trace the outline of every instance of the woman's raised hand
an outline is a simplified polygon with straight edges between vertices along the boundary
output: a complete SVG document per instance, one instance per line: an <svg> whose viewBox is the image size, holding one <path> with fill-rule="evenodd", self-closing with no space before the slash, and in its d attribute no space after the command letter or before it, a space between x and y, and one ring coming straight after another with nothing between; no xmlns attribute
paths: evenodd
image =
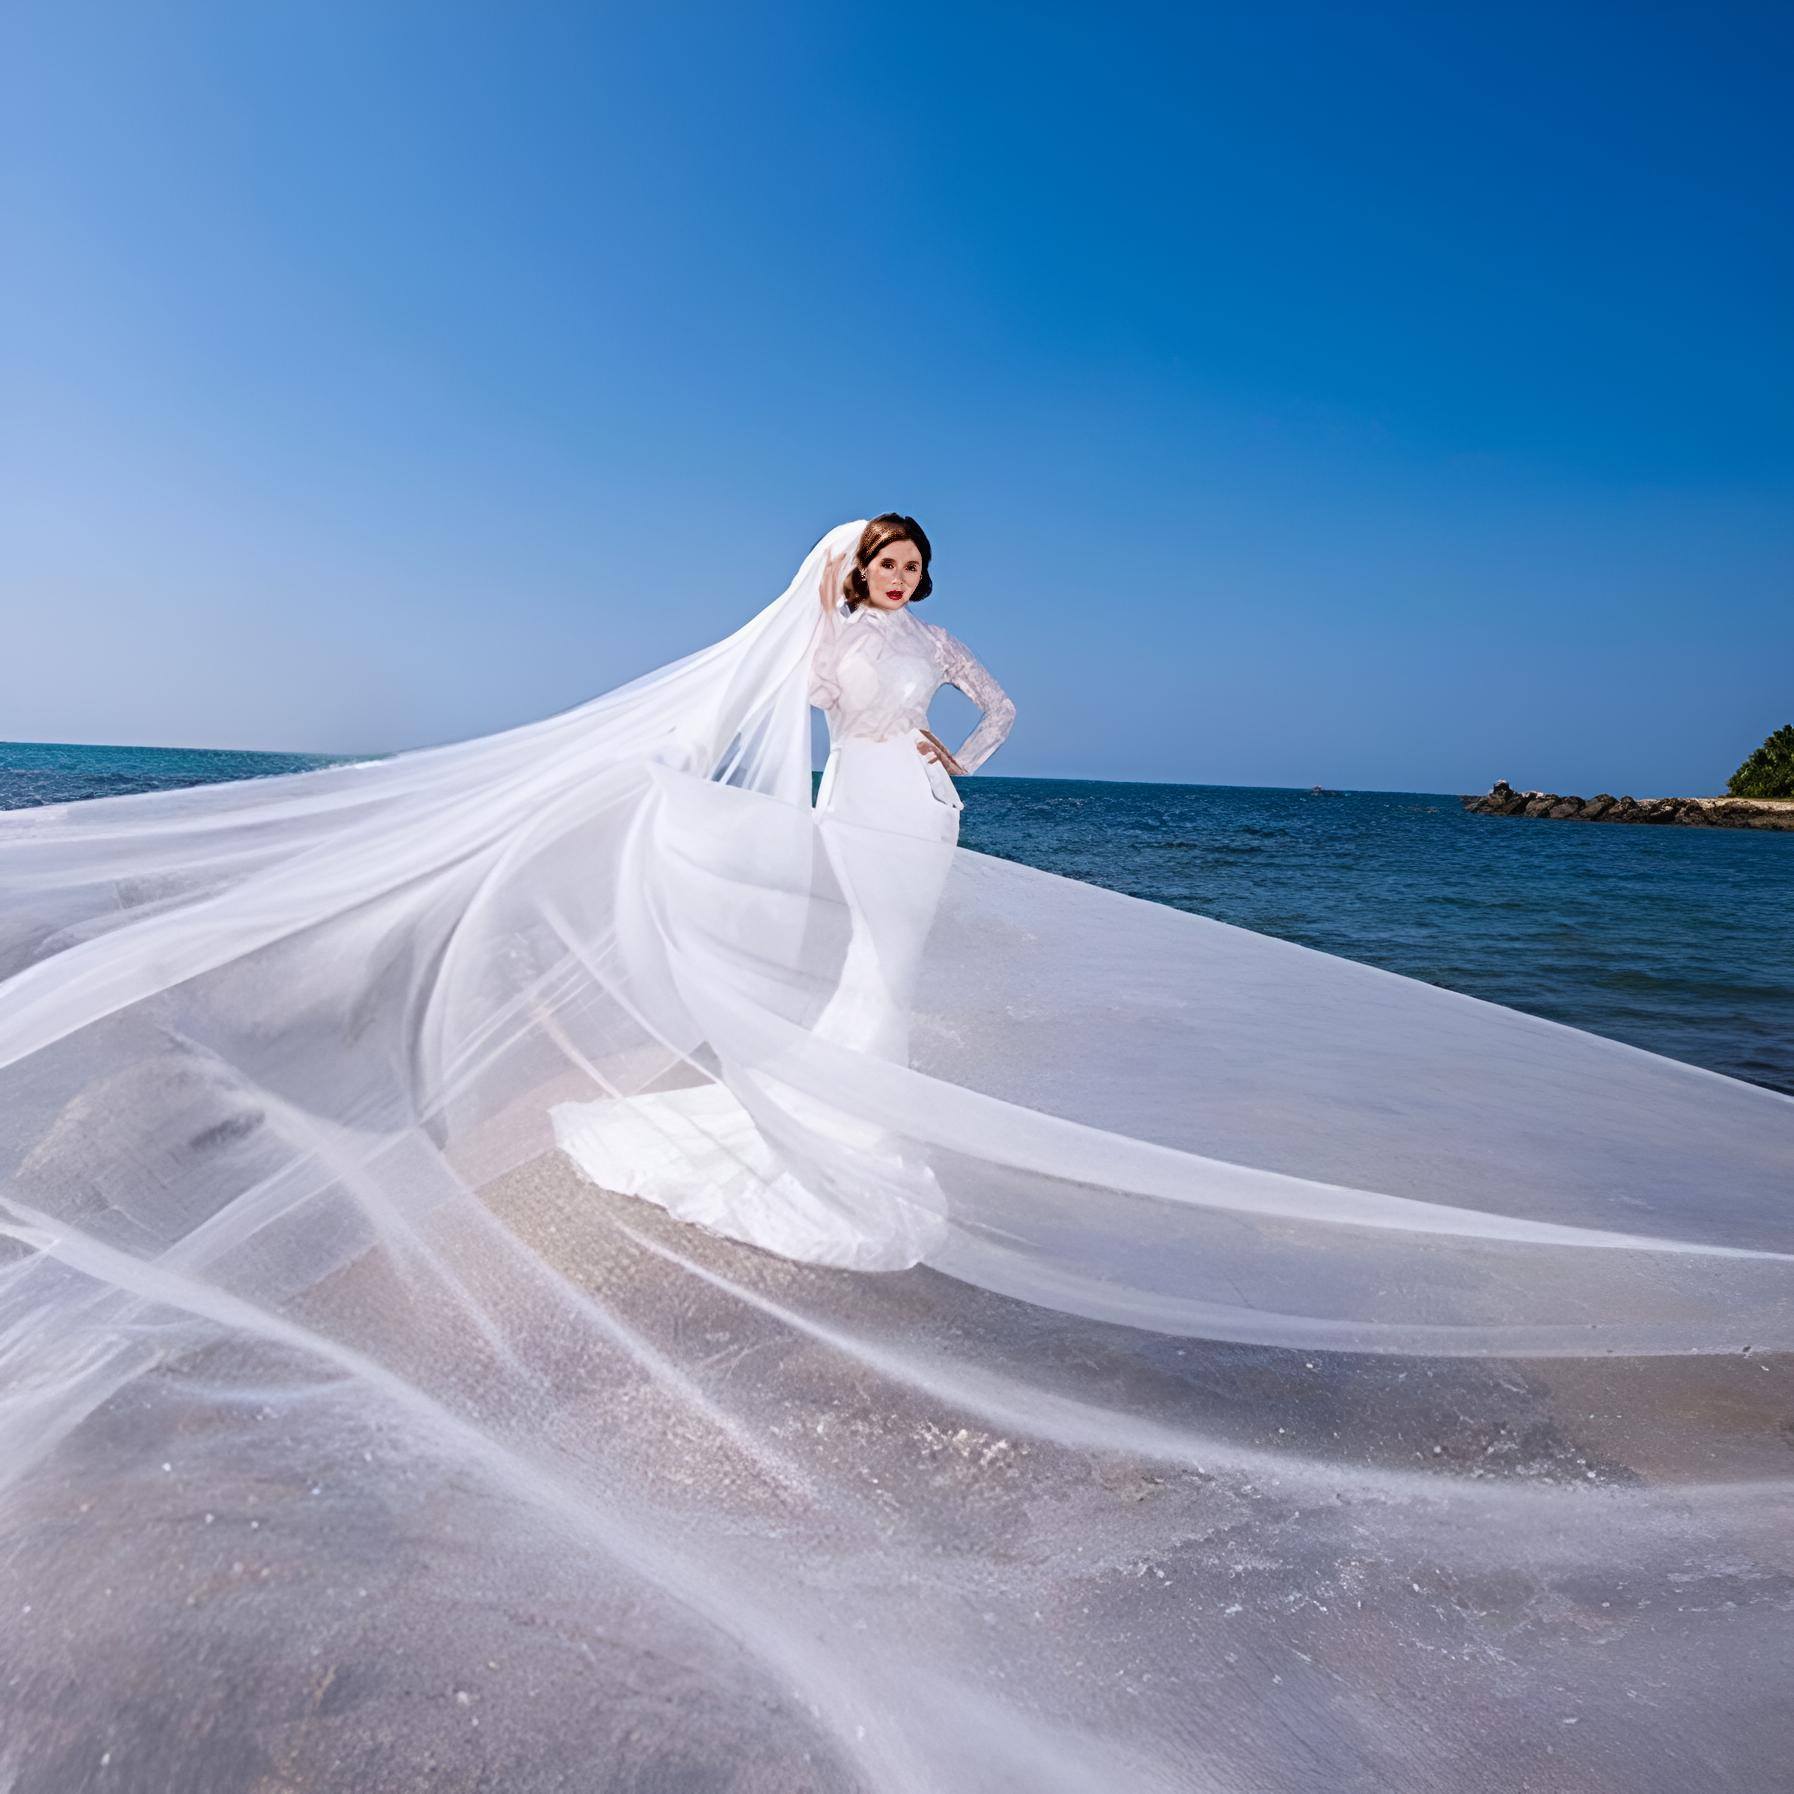
<svg viewBox="0 0 1794 1794"><path fill-rule="evenodd" d="M821 608L826 612L832 611L841 600L843 595L842 570L846 557L844 552L838 551L829 556L824 565L819 582Z"/></svg>

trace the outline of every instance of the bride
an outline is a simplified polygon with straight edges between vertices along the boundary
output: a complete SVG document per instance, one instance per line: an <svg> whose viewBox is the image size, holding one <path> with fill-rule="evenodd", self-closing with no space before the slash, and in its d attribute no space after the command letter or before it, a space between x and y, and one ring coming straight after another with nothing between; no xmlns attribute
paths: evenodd
<svg viewBox="0 0 1794 1794"><path fill-rule="evenodd" d="M932 593L931 544L915 518L889 512L867 522L849 558L838 549L824 559L819 582L820 620L809 664L809 698L827 716L831 745L815 801L821 842L850 918L850 933L834 992L810 1028L813 1039L891 1060L904 1060L916 974L958 836L961 803L950 774L969 775L1003 744L1015 718L1015 705L974 656L941 626L917 620L914 608ZM653 1200L688 1221L797 1259L867 1270L901 1268L918 1262L943 1237L945 1200L929 1169L898 1139L806 1105L815 1124L858 1150L859 1181L813 1190L784 1168L726 1082L708 1081L626 1099L554 1108L558 1144L593 1183ZM943 683L953 683L983 709L977 726L955 755L925 726L929 703ZM883 1161L867 1180L867 1153ZM803 1102L800 1092L785 1091L787 1107Z"/></svg>
<svg viewBox="0 0 1794 1794"><path fill-rule="evenodd" d="M651 1788L1077 1794L1106 1789L1556 1787L1763 1788L1786 1761L1773 1671L1789 1653L1788 1367L1794 1347L1794 1101L1496 1005L959 846L957 788L1008 732L1013 706L957 639L917 614L930 592L930 542L912 518L844 522L729 636L557 715L478 740L300 774L0 813L0 1599L0 1779L23 1788ZM925 722L943 680L985 711L956 753ZM819 703L833 739L813 804L810 720Z"/></svg>

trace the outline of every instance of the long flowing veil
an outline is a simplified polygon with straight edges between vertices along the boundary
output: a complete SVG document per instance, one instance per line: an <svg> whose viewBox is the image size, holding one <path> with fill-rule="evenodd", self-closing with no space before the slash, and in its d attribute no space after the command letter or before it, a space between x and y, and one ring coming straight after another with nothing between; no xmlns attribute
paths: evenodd
<svg viewBox="0 0 1794 1794"><path fill-rule="evenodd" d="M1751 1787L1789 1638L1788 1351L1794 1344L1794 1100L1458 994L968 850L951 848L902 1057L866 1053L815 1028L840 980L854 919L810 807L808 671L823 558L858 539L857 521L818 541L785 591L728 638L546 721L452 746L273 778L0 815L0 1462L6 1599L0 1781L15 1787L1028 1790L1668 1786L1681 1749ZM927 1250L878 1274L790 1261L580 1181L554 1150L553 1109L693 1085L728 1092L780 1166L843 1213L917 1201L883 1144L929 1168Z"/></svg>

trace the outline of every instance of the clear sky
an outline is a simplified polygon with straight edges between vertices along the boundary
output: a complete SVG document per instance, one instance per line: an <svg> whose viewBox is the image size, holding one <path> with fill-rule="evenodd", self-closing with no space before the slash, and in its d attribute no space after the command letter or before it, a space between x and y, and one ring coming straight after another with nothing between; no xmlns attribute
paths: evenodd
<svg viewBox="0 0 1794 1794"><path fill-rule="evenodd" d="M9 0L0 29L5 270L0 275L0 738L372 751L475 734L564 707L725 633L777 592L823 528L889 507L915 512L935 537L937 592L922 613L959 633L1015 696L1021 719L990 772L1468 792L1497 777L1567 790L1710 791L1794 706L1794 12L1782 4L715 6L270 0L211 4ZM935 714L952 734L971 710L948 693Z"/></svg>

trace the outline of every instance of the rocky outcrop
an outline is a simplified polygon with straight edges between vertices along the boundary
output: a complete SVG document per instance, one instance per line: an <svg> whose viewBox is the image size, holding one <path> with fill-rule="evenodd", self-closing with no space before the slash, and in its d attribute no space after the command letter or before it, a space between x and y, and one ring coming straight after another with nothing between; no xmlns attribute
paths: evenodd
<svg viewBox="0 0 1794 1794"><path fill-rule="evenodd" d="M1497 780L1487 795L1462 797L1464 808L1478 814L1687 826L1715 826L1794 830L1794 801L1722 797L1706 798L1638 798L1601 793L1589 799L1533 790L1517 791L1504 780Z"/></svg>

